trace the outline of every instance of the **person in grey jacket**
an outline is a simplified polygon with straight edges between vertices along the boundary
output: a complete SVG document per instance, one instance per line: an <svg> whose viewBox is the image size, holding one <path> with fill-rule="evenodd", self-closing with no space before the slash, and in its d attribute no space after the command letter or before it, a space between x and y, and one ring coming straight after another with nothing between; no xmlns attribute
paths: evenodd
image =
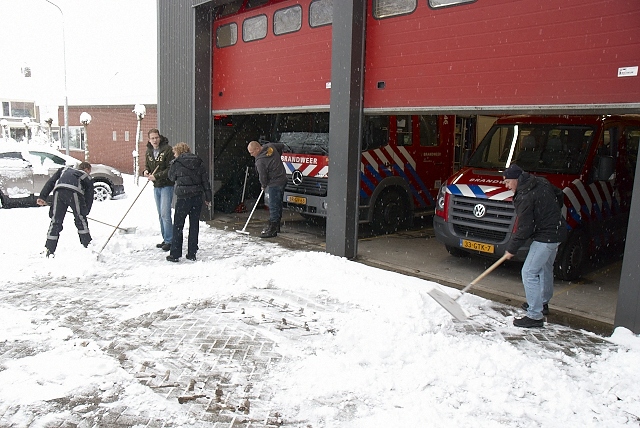
<svg viewBox="0 0 640 428"><path fill-rule="evenodd" d="M178 262L182 255L183 235L184 224L187 216L189 217L189 229L187 253L186 258L196 262L196 254L198 250L199 220L204 198L204 202L207 206L211 206L212 194L208 173L204 163L198 156L190 152L189 146L185 142L181 142L172 147L175 158L171 163L168 173L168 179L174 182L174 188L176 200L173 224L173 235L169 254L165 259L172 262Z"/></svg>
<svg viewBox="0 0 640 428"><path fill-rule="evenodd" d="M516 228L505 252L507 259L512 258L521 246L531 239L529 250L521 271L527 303L523 306L527 311L527 315L521 318L514 318L513 325L519 328L544 327L543 315L548 313L548 304L553 294L553 267L559 244L567 238L566 222L561 211L564 200L564 193L543 177L537 177L525 172L516 164L512 164L503 173L505 187L514 192L513 201L516 214Z"/></svg>
<svg viewBox="0 0 640 428"><path fill-rule="evenodd" d="M251 141L248 145L247 149L251 156L255 157L255 166L259 176L259 180L262 188L268 196L269 220L269 225L261 233L261 238L269 238L277 236L280 228L284 190L287 181L286 172L281 158L284 146L282 143L267 143L262 146L258 141Z"/></svg>
<svg viewBox="0 0 640 428"><path fill-rule="evenodd" d="M47 205L46 200L53 190L53 200L49 212L51 220L45 245L47 257L54 255L58 243L59 237L68 208L71 208L81 244L87 248L92 239L88 226L87 217L92 207L94 194L93 181L89 174L93 168L89 162L81 162L77 169L70 167L62 167L48 180L42 189L36 203L42 206Z"/></svg>

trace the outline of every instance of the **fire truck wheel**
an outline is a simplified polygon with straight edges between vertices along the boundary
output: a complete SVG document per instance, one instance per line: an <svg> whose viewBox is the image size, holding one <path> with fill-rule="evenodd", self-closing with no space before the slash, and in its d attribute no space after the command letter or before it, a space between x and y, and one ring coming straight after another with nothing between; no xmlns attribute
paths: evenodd
<svg viewBox="0 0 640 428"><path fill-rule="evenodd" d="M582 265L585 259L586 253L585 244L586 246L586 238L584 232L580 230L575 230L569 237L567 241L560 246L554 267L554 271L556 278L563 280L569 281L577 279L581 275Z"/></svg>
<svg viewBox="0 0 640 428"><path fill-rule="evenodd" d="M376 201L374 208L372 222L372 226L376 233L385 234L389 234L395 232L406 221L407 217L406 203L401 194L394 190L387 190L380 195Z"/></svg>

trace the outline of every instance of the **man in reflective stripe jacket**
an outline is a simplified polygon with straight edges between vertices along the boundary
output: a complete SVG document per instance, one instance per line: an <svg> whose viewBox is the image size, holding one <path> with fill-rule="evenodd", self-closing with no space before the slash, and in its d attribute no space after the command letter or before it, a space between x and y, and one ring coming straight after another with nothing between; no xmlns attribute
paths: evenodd
<svg viewBox="0 0 640 428"><path fill-rule="evenodd" d="M44 186L37 201L38 205L47 205L46 199L53 190L53 202L50 208L49 214L51 221L45 246L47 258L56 251L60 233L63 228L63 222L69 206L73 213L81 244L86 248L92 240L89 229L86 216L90 213L93 201L93 182L90 174L92 167L88 162L81 162L77 169L69 167L62 167L50 178Z"/></svg>

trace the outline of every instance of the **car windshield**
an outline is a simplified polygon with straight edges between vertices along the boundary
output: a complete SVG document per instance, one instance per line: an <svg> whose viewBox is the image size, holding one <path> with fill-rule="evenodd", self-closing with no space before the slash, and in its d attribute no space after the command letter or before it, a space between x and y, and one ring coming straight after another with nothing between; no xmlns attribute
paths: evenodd
<svg viewBox="0 0 640 428"><path fill-rule="evenodd" d="M503 125L494 125L483 139L466 165L471 167L495 169L503 169L512 163L516 163L526 171L535 172L573 174L579 174L585 161L589 146L592 144L595 131L595 127L584 125L550 124L507 124Z"/></svg>

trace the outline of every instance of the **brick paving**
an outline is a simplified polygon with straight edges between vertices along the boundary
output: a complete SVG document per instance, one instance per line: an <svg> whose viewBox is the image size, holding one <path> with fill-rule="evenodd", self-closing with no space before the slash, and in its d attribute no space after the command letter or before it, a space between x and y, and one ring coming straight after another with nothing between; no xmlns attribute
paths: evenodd
<svg viewBox="0 0 640 428"><path fill-rule="evenodd" d="M278 341L291 341L306 349L320 348L327 335L339 334L331 320L333 313L358 310L353 303L346 304L321 296L306 296L269 288L220 300L210 299L166 308L121 322L114 319L109 309L126 304L134 292L123 287L104 285L97 288L89 277L85 283L69 284L65 278L43 278L38 285L9 283L0 293L3 303L17 307L48 308L47 316L74 331L75 336L104 345L102 350L119 361L121 367L156 394L173 403L180 403L189 419L189 427L262 428L284 427L313 428L306 421L287 420L287 409L273 408L270 399L277 387L278 368L291 359L278 348ZM32 406L13 407L0 403L0 428L13 427L8 421L18 414L33 427L168 427L179 426L163 419L161 411L145 411L122 404L122 386L112 385ZM488 341L504 340L524 349L534 349L556 358L575 355L576 350L596 354L615 346L593 334L553 325L541 330L520 330L509 325L508 318L516 312L510 307L494 303L494 318L484 315L464 323L452 323L452 334L482 334ZM0 343L0 370L5 361L46 351L42 344L21 340Z"/></svg>

